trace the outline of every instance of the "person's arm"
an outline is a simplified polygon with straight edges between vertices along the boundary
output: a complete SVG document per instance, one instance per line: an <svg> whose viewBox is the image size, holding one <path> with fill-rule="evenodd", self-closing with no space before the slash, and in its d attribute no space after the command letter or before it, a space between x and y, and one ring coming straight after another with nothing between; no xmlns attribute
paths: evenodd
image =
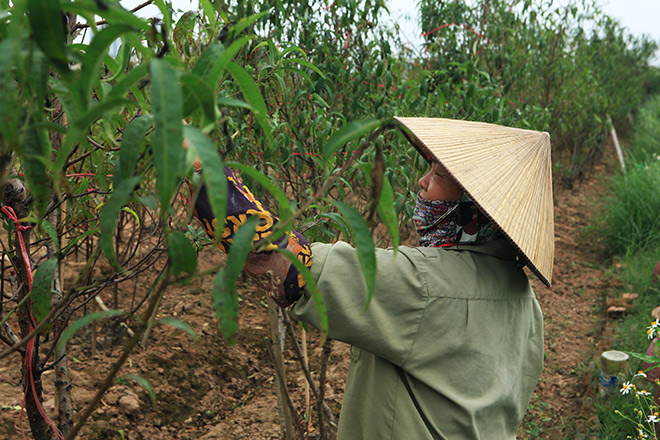
<svg viewBox="0 0 660 440"><path fill-rule="evenodd" d="M293 264L283 255L275 250L285 248L292 252L306 267L311 267L311 249L305 237L296 231L290 231L259 252L252 252L246 261L245 269L249 276L280 306L287 307L299 299L304 289L305 281ZM227 215L218 242L218 247L228 254L234 235L241 225L245 223L250 216L257 215L259 219L253 244L269 236L278 220L254 196L230 168L225 167L228 187ZM208 199L206 187L203 185L196 200L194 214L210 237L214 238L219 229Z"/></svg>
<svg viewBox="0 0 660 440"><path fill-rule="evenodd" d="M314 262L311 271L326 305L328 324L328 337L368 351L397 365L403 365L412 347L428 301L428 290L425 277L418 264L426 259L417 249L400 247L396 258L392 249L376 249L377 271L374 291L368 306L368 290L361 271L357 249L344 242L331 244L313 243ZM294 319L305 322L319 329L322 322L315 302L306 291L292 308L290 314Z"/></svg>

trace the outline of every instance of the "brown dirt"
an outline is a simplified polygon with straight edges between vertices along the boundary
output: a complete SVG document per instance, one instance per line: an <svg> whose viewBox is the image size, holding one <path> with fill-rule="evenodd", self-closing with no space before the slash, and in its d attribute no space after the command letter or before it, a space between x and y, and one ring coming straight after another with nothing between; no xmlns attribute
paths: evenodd
<svg viewBox="0 0 660 440"><path fill-rule="evenodd" d="M79 439L281 439L274 372L268 349L270 335L267 304L249 283L240 286L240 330L236 345L227 345L219 334L210 295L214 276L208 275L169 289L160 308L159 317L174 316L190 324L200 338L196 343L186 333L168 326L157 326L145 347L136 347L120 374L137 374L147 379L155 390L157 402L152 404L146 391L133 383L117 383L107 392ZM588 179L572 190L555 190L556 254L553 288L545 288L530 275L545 314L546 355L544 371L531 403L531 408L519 431L518 439L545 438L549 439L596 438L597 423L592 403L596 393L593 360L607 344L602 335L605 324L604 306L607 293L613 289L605 273L608 264L582 230L594 217L593 201L604 195L604 187L600 177L610 173L614 165L608 158L615 155L606 148L603 159ZM69 360L75 409L79 413L86 407L127 339L107 324L98 326L96 353L91 354L90 332L81 331L70 341ZM19 418L21 401L19 355L0 360L0 439L20 439ZM328 368L327 402L338 417L349 357L348 346L335 342ZM291 349L285 349L290 394L297 411L302 412L305 381ZM207 247L200 256L200 271L220 265L224 256ZM311 333L309 346L313 374L318 375L321 352L318 336ZM46 410L54 414L52 370L44 375ZM118 290L123 303L133 299L134 285L130 283ZM150 281L147 276L137 280L137 290L146 289ZM102 294L105 304L112 304L112 292Z"/></svg>

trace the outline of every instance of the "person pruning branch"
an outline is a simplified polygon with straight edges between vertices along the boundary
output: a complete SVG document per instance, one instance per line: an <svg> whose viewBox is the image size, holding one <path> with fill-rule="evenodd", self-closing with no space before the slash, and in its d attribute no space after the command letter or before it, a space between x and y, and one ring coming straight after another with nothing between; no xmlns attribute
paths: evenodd
<svg viewBox="0 0 660 440"><path fill-rule="evenodd" d="M395 118L400 130L430 164L430 171L420 179L413 221L420 237L420 247L400 247L396 258L392 249L377 249L376 285L369 307L364 310L368 292L361 273L356 250L346 242L309 244L302 234L290 232L247 260L246 270L281 307L289 307L290 316L320 328L319 314L296 269L272 247L289 248L312 272L327 307L328 337L351 344L351 359L338 428L338 439L514 439L543 366L543 320L541 310L522 266L526 266L545 284L550 285L554 252L550 145L549 134L482 123L435 118ZM232 171L227 172L229 186L228 217L221 231L219 247L226 252L237 228L252 214L261 219L256 240L268 235L277 219L260 204ZM210 236L220 231L210 209L206 193L202 190L195 204L197 216Z"/></svg>

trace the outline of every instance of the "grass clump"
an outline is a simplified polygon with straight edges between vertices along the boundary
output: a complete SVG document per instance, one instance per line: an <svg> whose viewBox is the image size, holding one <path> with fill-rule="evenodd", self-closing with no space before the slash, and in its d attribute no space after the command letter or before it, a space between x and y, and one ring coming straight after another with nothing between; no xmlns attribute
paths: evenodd
<svg viewBox="0 0 660 440"><path fill-rule="evenodd" d="M608 198L604 212L602 230L602 234L607 245L609 253L629 255L655 247L660 246L660 161L656 161L647 165L634 167L625 174L621 174L614 177L612 195Z"/></svg>
<svg viewBox="0 0 660 440"><path fill-rule="evenodd" d="M660 304L660 286L652 284L652 271L660 259L660 94L648 100L639 110L630 140L626 172L612 177L610 196L603 200L601 221L595 227L595 232L603 241L609 254L616 257L617 265L612 270L628 291L640 293L632 309L618 323L614 349L644 355L650 342L646 330L660 324L652 322L651 311ZM652 392L648 395L644 395L645 390L636 388L625 397L621 391L596 401L600 423L600 439L656 438L660 408L652 399L657 386L635 374L642 366L641 361L633 356L630 361L631 377L623 379L632 383L636 380Z"/></svg>

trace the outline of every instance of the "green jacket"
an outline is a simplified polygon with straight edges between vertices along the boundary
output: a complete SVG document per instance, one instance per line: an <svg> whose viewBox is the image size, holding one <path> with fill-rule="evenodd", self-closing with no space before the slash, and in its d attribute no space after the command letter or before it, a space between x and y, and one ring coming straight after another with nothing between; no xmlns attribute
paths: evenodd
<svg viewBox="0 0 660 440"><path fill-rule="evenodd" d="M327 305L329 325L329 337L352 344L351 359L339 423L338 440L359 439L400 439L411 440L434 439L514 439L542 369L543 359L543 326L541 310L523 270L517 266L515 249L505 240L500 238L484 245L461 246L457 248L401 248L395 257L392 250L377 250L377 273L376 286L370 306L364 310L367 294L355 249L346 243L314 244L312 270ZM292 309L292 317L318 327L319 321L313 300L304 295Z"/></svg>

